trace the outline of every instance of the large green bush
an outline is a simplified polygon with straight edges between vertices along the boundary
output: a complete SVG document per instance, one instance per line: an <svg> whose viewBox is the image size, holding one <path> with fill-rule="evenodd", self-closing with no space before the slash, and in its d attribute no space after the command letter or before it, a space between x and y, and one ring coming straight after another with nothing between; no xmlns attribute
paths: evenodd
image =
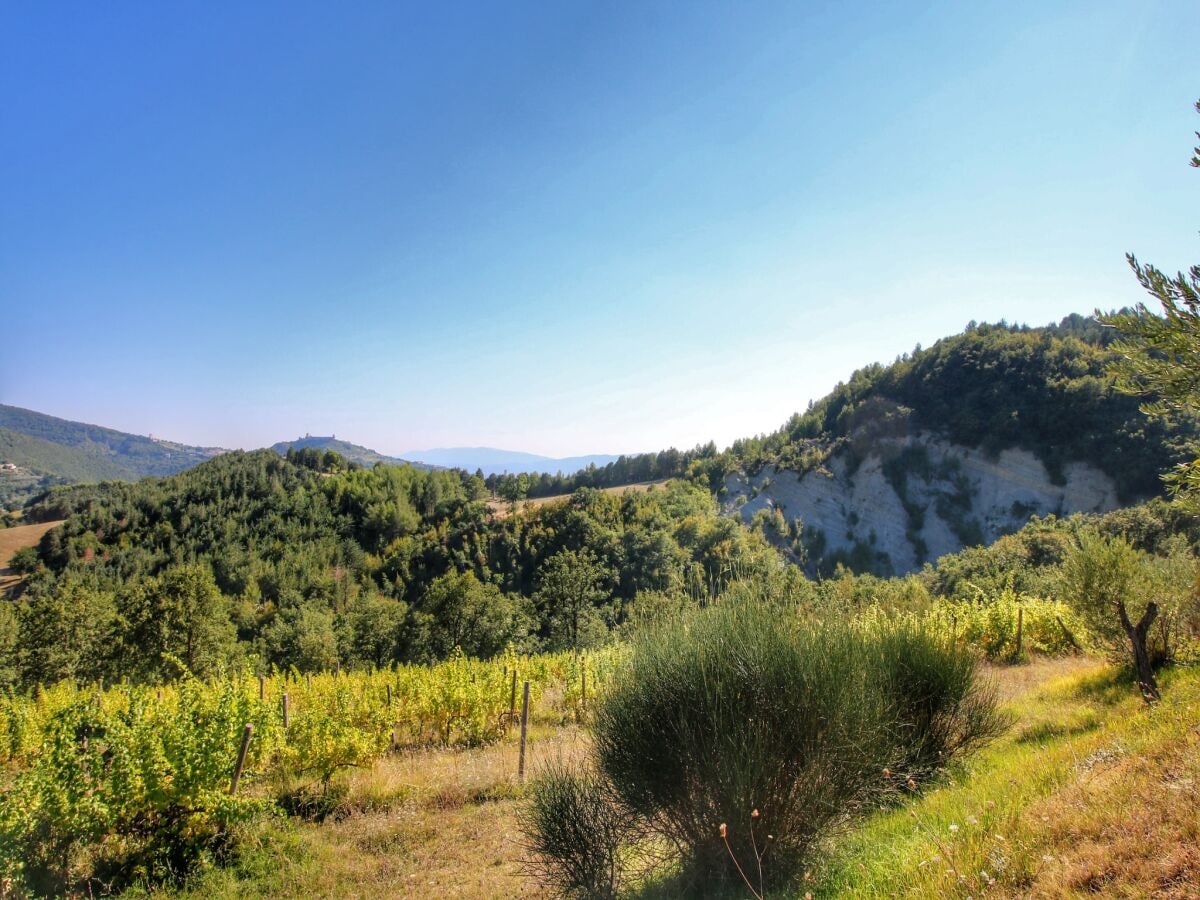
<svg viewBox="0 0 1200 900"><path fill-rule="evenodd" d="M595 764L621 802L666 843L679 849L684 876L707 881L742 879L737 867L757 873L759 861L767 881L783 882L798 871L816 842L895 784L883 772L924 774L984 739L999 727L993 700L978 688L971 652L912 628L853 624L839 618L813 622L785 602L743 599L719 603L648 631L636 638L624 670L614 677L608 695L596 710L594 728Z"/></svg>

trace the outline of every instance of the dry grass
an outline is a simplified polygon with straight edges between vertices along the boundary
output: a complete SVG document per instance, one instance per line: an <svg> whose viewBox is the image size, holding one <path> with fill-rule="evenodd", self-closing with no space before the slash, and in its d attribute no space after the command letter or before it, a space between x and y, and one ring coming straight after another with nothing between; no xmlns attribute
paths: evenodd
<svg viewBox="0 0 1200 900"><path fill-rule="evenodd" d="M18 584L21 579L8 566L13 555L20 549L37 545L45 533L60 524L62 520L0 529L0 597L5 596L7 592Z"/></svg>
<svg viewBox="0 0 1200 900"><path fill-rule="evenodd" d="M667 480L653 481L600 489L605 493L619 496L629 493L644 493L667 483ZM545 497L535 498L519 501L516 505L517 510L523 510L529 507L538 507L551 504L565 502L570 498L571 494L562 494ZM506 518L510 513L512 504L505 500L493 498L487 501L488 508L496 518Z"/></svg>
<svg viewBox="0 0 1200 900"><path fill-rule="evenodd" d="M337 816L323 824L282 822L255 829L249 836L249 848L235 867L207 872L182 896L197 897L473 897L546 896L536 885L522 874L523 852L515 818L523 788L516 778L519 749L514 741L471 750L406 752L387 757L371 769L352 773ZM535 773L540 761L557 758L572 759L585 753L588 738L578 727L540 723L531 729L526 772Z"/></svg>
<svg viewBox="0 0 1200 900"><path fill-rule="evenodd" d="M1028 820L1042 823L1040 838L1050 851L1029 887L1031 897L1071 897L1085 894L1130 897L1200 898L1200 721L1181 728L1178 741L1153 743L1143 752L1131 753L1117 742L1080 764L1081 777L1062 792L1030 807Z"/></svg>

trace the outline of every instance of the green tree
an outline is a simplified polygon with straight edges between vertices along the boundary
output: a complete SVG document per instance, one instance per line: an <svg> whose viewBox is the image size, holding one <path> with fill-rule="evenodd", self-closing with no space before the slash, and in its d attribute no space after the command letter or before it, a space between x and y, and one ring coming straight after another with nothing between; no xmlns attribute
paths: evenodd
<svg viewBox="0 0 1200 900"><path fill-rule="evenodd" d="M531 617L525 607L529 602L503 593L495 584L481 582L470 572L461 574L451 573L434 580L421 600L418 621L422 635L417 655L434 659L445 658L458 646L470 657L487 658L501 652L510 643L522 643L528 634Z"/></svg>
<svg viewBox="0 0 1200 900"><path fill-rule="evenodd" d="M546 560L538 571L538 587L533 599L549 625L550 648L578 650L602 642L608 632L597 608L611 599L609 587L613 575L589 550L585 550L563 550Z"/></svg>
<svg viewBox="0 0 1200 900"><path fill-rule="evenodd" d="M400 659L405 640L408 609L407 603L374 595L368 595L358 599L351 607L346 616L349 632L349 654L352 659L382 667Z"/></svg>
<svg viewBox="0 0 1200 900"><path fill-rule="evenodd" d="M231 660L236 641L236 632L230 617L229 601L218 590L211 571L207 566L191 565L169 570L161 576L136 585L122 596L120 610L125 623L126 653L143 676L154 679L175 677L180 664L189 672L202 677L211 675Z"/></svg>
<svg viewBox="0 0 1200 900"><path fill-rule="evenodd" d="M19 679L20 622L14 604L0 601L0 691L14 687Z"/></svg>
<svg viewBox="0 0 1200 900"><path fill-rule="evenodd" d="M1173 276L1151 265L1142 265L1131 253L1127 258L1139 283L1154 299L1161 313L1153 311L1145 302L1139 302L1132 310L1097 316L1103 323L1115 329L1121 336L1112 346L1120 356L1111 367L1118 389L1126 393L1149 398L1141 407L1148 416L1169 422L1194 415L1200 407L1200 265L1192 265L1188 272L1178 272ZM1179 499L1195 510L1200 508L1200 448L1193 444L1191 448L1194 458L1179 465L1164 477ZM1191 166L1200 167L1200 147L1196 147L1191 160Z"/></svg>
<svg viewBox="0 0 1200 900"><path fill-rule="evenodd" d="M1149 587L1144 569L1145 555L1120 536L1107 537L1085 528L1062 564L1060 596L1078 611L1092 633L1115 654L1131 654L1140 689L1148 702L1159 700L1160 694L1154 671L1154 663L1161 660L1161 654L1151 652L1150 630L1161 610L1158 601L1147 597Z"/></svg>
<svg viewBox="0 0 1200 900"><path fill-rule="evenodd" d="M315 602L305 602L288 600L264 630L262 640L266 658L270 663L283 668L294 666L302 671L317 672L334 668L339 660L333 613L326 605Z"/></svg>
<svg viewBox="0 0 1200 900"><path fill-rule="evenodd" d="M94 679L103 677L106 672L114 631L116 607L112 595L78 579L69 579L47 594L22 602L19 615L19 640L24 678L29 683L51 683L64 679Z"/></svg>

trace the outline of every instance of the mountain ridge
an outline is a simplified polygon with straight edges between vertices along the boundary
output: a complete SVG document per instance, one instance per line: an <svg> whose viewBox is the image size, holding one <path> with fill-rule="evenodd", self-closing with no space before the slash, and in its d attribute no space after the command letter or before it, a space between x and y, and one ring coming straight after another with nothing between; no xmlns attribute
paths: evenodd
<svg viewBox="0 0 1200 900"><path fill-rule="evenodd" d="M614 462L620 457L615 454L591 454L563 457L553 457L521 451L484 446L471 447L446 447L406 452L405 457L428 463L453 468L461 468L471 472L482 470L484 475L548 473L570 475L594 465L598 467Z"/></svg>
<svg viewBox="0 0 1200 900"><path fill-rule="evenodd" d="M271 445L270 449L285 456L289 450L315 449L324 451L331 450L337 453L349 461L368 467L380 464L387 465L412 465L419 469L427 470L439 467L410 459L389 456L364 446L337 439L335 435L317 436L308 434L291 441L281 441Z"/></svg>

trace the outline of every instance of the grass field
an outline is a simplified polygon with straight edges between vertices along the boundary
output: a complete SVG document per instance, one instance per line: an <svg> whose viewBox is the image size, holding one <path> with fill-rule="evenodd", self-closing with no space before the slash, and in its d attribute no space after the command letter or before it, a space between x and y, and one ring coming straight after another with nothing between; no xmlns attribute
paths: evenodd
<svg viewBox="0 0 1200 900"><path fill-rule="evenodd" d="M45 533L60 524L61 520L51 522L20 526L0 530L0 597L4 597L9 590L21 580L8 567L12 556L20 549L36 545Z"/></svg>
<svg viewBox="0 0 1200 900"><path fill-rule="evenodd" d="M875 813L860 828L832 840L799 896L830 897L1200 897L1200 671L1179 669L1164 676L1164 701L1152 710L1106 664L1092 659L1066 658L989 669L1014 723L1003 739L904 806ZM482 897L543 896L539 887L521 875L521 841L516 818L522 788L516 781L516 748L512 741L479 750L399 754L353 776L336 821L319 825L282 820L256 826L241 860L229 869L208 871L182 897ZM547 717L535 724L530 754L532 771L542 760L584 753L587 733ZM665 896L661 885L647 885L645 896Z"/></svg>
<svg viewBox="0 0 1200 900"><path fill-rule="evenodd" d="M667 479L657 481L645 482L601 489L604 493L620 496L629 493L644 493L667 483ZM516 506L519 510L530 506L537 507L565 501L570 498L571 494L561 494L545 497L535 498L518 501ZM506 517L514 505L502 499L494 498L488 501L488 507L497 517L502 518Z"/></svg>

